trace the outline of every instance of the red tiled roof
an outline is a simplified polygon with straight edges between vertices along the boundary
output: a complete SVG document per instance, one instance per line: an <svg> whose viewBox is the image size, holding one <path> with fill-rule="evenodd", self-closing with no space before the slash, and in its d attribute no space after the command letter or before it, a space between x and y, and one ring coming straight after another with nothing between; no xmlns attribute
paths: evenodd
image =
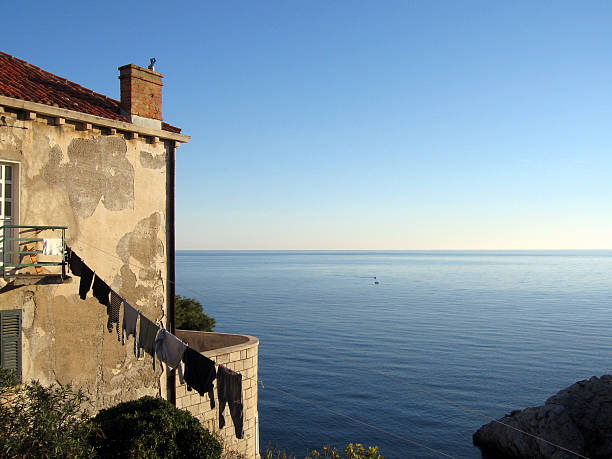
<svg viewBox="0 0 612 459"><path fill-rule="evenodd" d="M120 102L90 90L68 80L43 70L27 62L0 51L0 95L33 102L54 106L123 122L131 122L120 113ZM180 133L181 129L162 122L162 129L171 132Z"/></svg>
<svg viewBox="0 0 612 459"><path fill-rule="evenodd" d="M162 122L162 130L163 130L175 133L181 133L181 128L176 127L164 122Z"/></svg>

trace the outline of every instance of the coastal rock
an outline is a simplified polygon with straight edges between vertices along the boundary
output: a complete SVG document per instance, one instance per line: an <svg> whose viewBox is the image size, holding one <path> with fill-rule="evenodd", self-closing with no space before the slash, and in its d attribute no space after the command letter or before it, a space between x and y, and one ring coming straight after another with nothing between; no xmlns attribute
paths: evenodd
<svg viewBox="0 0 612 459"><path fill-rule="evenodd" d="M497 458L525 458L554 459L577 458L576 453L593 459L612 457L612 375L605 375L600 378L595 377L578 382L550 397L543 406L533 407L515 411L504 417L481 427L473 436L474 445L479 446L485 455ZM549 444L534 437L545 439Z"/></svg>

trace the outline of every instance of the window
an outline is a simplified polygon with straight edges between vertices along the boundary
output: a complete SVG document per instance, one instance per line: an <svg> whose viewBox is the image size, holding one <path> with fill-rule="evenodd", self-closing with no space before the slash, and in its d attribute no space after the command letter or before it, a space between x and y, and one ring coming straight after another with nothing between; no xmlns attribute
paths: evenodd
<svg viewBox="0 0 612 459"><path fill-rule="evenodd" d="M22 360L21 343L21 333L22 311L18 309L16 310L4 310L0 311L0 366L7 369L15 371L17 381L21 381Z"/></svg>
<svg viewBox="0 0 612 459"><path fill-rule="evenodd" d="M0 163L0 224L9 223L9 224L13 222L14 207L13 203L14 173L15 166L8 164Z"/></svg>
<svg viewBox="0 0 612 459"><path fill-rule="evenodd" d="M14 256L8 254L4 254L4 250L9 251L15 250L15 246L14 242L5 241L4 238L12 238L14 234L14 229L2 229L4 225L18 224L17 211L18 199L17 201L18 179L18 164L5 162L0 162L0 253L4 256L0 256L0 269L4 263L10 264L14 262Z"/></svg>

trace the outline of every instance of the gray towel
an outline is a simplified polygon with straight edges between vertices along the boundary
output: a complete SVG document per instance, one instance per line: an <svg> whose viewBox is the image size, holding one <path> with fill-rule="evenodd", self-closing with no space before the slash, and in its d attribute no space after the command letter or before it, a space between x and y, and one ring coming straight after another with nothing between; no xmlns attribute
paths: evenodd
<svg viewBox="0 0 612 459"><path fill-rule="evenodd" d="M153 357L155 357L155 340L160 327L143 315L141 313L140 318L140 328L138 338L138 356L142 355L140 350L143 350ZM153 361L155 367L155 358Z"/></svg>
<svg viewBox="0 0 612 459"><path fill-rule="evenodd" d="M158 335L155 343L156 355L161 361L167 364L169 370L173 370L178 367L179 379L181 383L184 383L183 376L182 366L181 362L187 345L181 341L175 336L163 328Z"/></svg>
<svg viewBox="0 0 612 459"><path fill-rule="evenodd" d="M125 340L130 338L129 337L134 335L134 354L138 356L137 324L138 319L140 312L128 303L124 301L124 309L122 329L122 344L125 345Z"/></svg>

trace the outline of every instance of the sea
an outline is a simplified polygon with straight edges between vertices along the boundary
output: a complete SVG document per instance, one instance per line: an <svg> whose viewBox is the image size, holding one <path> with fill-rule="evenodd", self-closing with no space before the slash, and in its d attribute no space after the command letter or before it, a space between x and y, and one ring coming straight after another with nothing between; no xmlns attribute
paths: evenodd
<svg viewBox="0 0 612 459"><path fill-rule="evenodd" d="M176 293L200 300L206 313L216 319L215 331L253 335L259 338L259 416L261 452L270 446L302 459L308 451L328 445L342 449L350 442L377 447L384 458L436 458L440 457L481 458L480 450L472 445L472 434L481 426L516 409L543 404L548 397L579 380L612 373L612 251L176 251Z"/></svg>

